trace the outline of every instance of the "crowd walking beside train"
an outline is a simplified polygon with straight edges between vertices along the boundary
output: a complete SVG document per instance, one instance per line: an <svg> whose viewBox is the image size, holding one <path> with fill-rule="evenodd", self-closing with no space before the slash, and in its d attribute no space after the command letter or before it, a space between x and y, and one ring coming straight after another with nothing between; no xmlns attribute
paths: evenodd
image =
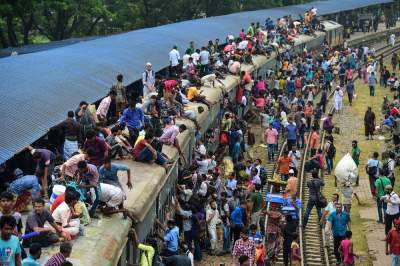
<svg viewBox="0 0 400 266"><path fill-rule="evenodd" d="M320 171L331 173L336 152L333 135L336 128L331 113L327 115L328 95L332 93L334 112L339 115L343 112L343 98L346 92L351 106L356 93L353 75L357 72L368 85L372 97L379 82L376 73L381 73L382 86L395 86L397 79L395 74L389 75L372 50L364 47L354 48L333 48L326 41L318 52L305 49L295 52L290 50L299 34L311 35L325 28L316 17L316 8L310 8L301 20L295 20L290 16L281 17L275 22L268 17L264 25L253 23L238 33L240 37L227 36L226 43L221 45L218 39L200 47L191 41L182 57L178 47L173 46L168 55L170 66L165 76L154 72L151 62L145 64L140 90L132 90L124 86L124 77L120 73L107 96L94 106L82 100L76 109L68 112L65 120L49 130L49 144L47 148L27 146L35 170L34 174L25 173L19 169L13 169L11 182L0 196L1 215L0 265L38 265L42 249L60 242L60 252L53 255L44 265L50 266L73 265L66 260L72 253L72 241L85 235L85 226L104 215L121 213L135 224L136 219L124 205L128 193L134 186L135 175L126 161L133 161L160 166L167 174L175 162L163 152L163 145L176 148L179 159L178 180L170 206L166 207L161 220L157 219L154 233L141 242L135 229L130 231L130 239L139 252L139 265L193 265L201 261L205 252L213 256L231 255L231 263L235 265L261 265L276 263L282 254L285 265L300 265L303 258L299 241L300 230L308 230L308 219L314 206L321 224L332 237L335 256L338 264L353 265L356 257L353 247L350 214L352 194L341 197L334 193L332 201L324 205L320 200L325 183ZM394 157L380 170L377 154L367 163L373 192L376 196L380 222L386 223L387 247L395 262L399 260L399 197L394 191ZM311 173L313 178L306 184L309 190L309 201L301 202L298 197L298 181L303 148L307 145L311 148L305 164L306 171ZM276 55L276 67L254 77L242 68L246 65L254 65L253 56L260 55L270 57ZM221 106L218 129L208 129L203 138L197 119L206 109L211 110L217 105ZM385 129L393 132L393 142L400 144L400 118L396 102L390 105ZM190 130L196 131L196 146L192 158L186 158L178 136ZM372 140L376 126L375 115L370 107L364 118L366 137ZM226 75L233 75L240 81L235 96L231 98L223 82ZM261 141L268 162L248 156L248 151L256 146L256 141ZM223 96L222 102L213 102L203 94L202 87L220 90ZM263 189L272 183L278 184L274 196L266 200ZM353 141L352 156L358 167L360 151L357 147L357 141ZM23 226L20 212L24 212L31 203L33 208ZM248 121L259 124L262 133L253 131ZM319 135L321 131L326 131L326 142L321 146ZM277 175L267 166L276 163ZM302 205L306 206L303 220L300 221ZM126 184L121 184L121 175L126 176ZM284 142L286 147L281 154L279 149ZM185 108L191 103L197 108Z"/></svg>

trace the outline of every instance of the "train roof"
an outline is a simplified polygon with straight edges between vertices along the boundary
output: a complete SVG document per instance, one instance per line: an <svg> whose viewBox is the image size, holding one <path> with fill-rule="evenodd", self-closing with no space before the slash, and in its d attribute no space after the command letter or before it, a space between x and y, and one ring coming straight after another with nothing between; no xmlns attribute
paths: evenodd
<svg viewBox="0 0 400 266"><path fill-rule="evenodd" d="M346 5L338 5L336 0L327 0L298 5L262 10L245 12L188 21L156 27L138 30L74 44L55 49L8 57L0 59L0 75L1 85L0 114L2 114L2 126L0 130L0 163L10 158L21 148L32 143L44 135L49 128L65 119L67 111L76 107L82 99L94 103L106 94L114 81L117 73L123 74L127 84L140 79L145 62L151 61L156 71L168 66L168 53L173 45L177 45L182 53L191 39L198 46L216 38L223 40L228 34L237 33L240 28L246 27L253 21L264 21L266 17L276 18L290 14L295 17L311 7L317 8L319 15L360 8L371 5L393 2L389 0L346 0Z"/></svg>

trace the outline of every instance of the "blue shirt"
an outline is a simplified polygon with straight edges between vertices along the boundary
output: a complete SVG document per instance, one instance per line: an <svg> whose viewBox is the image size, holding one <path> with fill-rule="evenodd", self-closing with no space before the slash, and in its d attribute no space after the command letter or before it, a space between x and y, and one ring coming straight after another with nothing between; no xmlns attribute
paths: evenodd
<svg viewBox="0 0 400 266"><path fill-rule="evenodd" d="M111 163L111 169L107 169L103 166L100 167L99 172L100 178L100 182L110 181L111 183L115 184L119 184L118 174L117 176L118 171L125 171L129 170L129 167L124 164Z"/></svg>
<svg viewBox="0 0 400 266"><path fill-rule="evenodd" d="M18 195L22 193L24 191L31 189L32 191L32 198L35 199L39 197L41 188L39 184L38 179L35 175L25 175L13 181L9 186L8 191Z"/></svg>
<svg viewBox="0 0 400 266"><path fill-rule="evenodd" d="M178 250L179 232L179 228L175 226L171 229L167 229L165 233L164 239L167 249L173 252L175 252Z"/></svg>
<svg viewBox="0 0 400 266"><path fill-rule="evenodd" d="M292 124L294 123L289 123L286 127L287 139L290 140L295 140L297 139L296 132L296 125Z"/></svg>
<svg viewBox="0 0 400 266"><path fill-rule="evenodd" d="M298 211L292 211L289 213L292 217L293 219L298 220L299 218L299 212L301 209L302 204L300 199L296 198L295 202L296 204L296 206L293 206L293 205L290 198L287 198L285 204L284 202L284 206L289 207L297 207Z"/></svg>
<svg viewBox="0 0 400 266"><path fill-rule="evenodd" d="M368 80L369 80L369 86L374 86L376 83L376 79L375 75L371 75Z"/></svg>
<svg viewBox="0 0 400 266"><path fill-rule="evenodd" d="M346 211L342 211L342 212L340 215L336 213L336 211L329 215L328 220L332 225L332 230L333 236L345 236L345 234L347 230L347 223L349 222L350 218L347 212Z"/></svg>
<svg viewBox="0 0 400 266"><path fill-rule="evenodd" d="M272 123L272 127L278 131L279 132L281 128L281 124L279 120L277 119L275 119Z"/></svg>
<svg viewBox="0 0 400 266"><path fill-rule="evenodd" d="M286 83L286 88L288 93L293 93L295 89L294 82L293 80L288 80Z"/></svg>
<svg viewBox="0 0 400 266"><path fill-rule="evenodd" d="M348 94L353 94L354 92L354 84L350 83L349 83L346 88Z"/></svg>
<svg viewBox="0 0 400 266"><path fill-rule="evenodd" d="M249 240L258 241L262 241L262 237L263 238L260 232L257 231L254 235L251 230L250 232L249 230L249 234L248 236Z"/></svg>
<svg viewBox="0 0 400 266"><path fill-rule="evenodd" d="M13 234L9 240L4 240L0 238L0 265L15 266L15 255L17 254L21 254L21 249L19 239L15 236Z"/></svg>
<svg viewBox="0 0 400 266"><path fill-rule="evenodd" d="M120 120L120 124L124 122L127 126L129 128L134 128L139 130L142 128L142 124L144 120L144 114L141 108L135 108L127 107L123 112L122 116Z"/></svg>
<svg viewBox="0 0 400 266"><path fill-rule="evenodd" d="M30 254L29 256L22 261L22 266L39 266L41 265L37 262L36 261Z"/></svg>
<svg viewBox="0 0 400 266"><path fill-rule="evenodd" d="M242 208L238 207L236 207L232 213L231 212L230 218L233 223L233 224L238 225L242 225L243 223L243 212Z"/></svg>
<svg viewBox="0 0 400 266"><path fill-rule="evenodd" d="M393 122L391 118L386 118L383 122L383 124L391 127L392 125L393 127Z"/></svg>

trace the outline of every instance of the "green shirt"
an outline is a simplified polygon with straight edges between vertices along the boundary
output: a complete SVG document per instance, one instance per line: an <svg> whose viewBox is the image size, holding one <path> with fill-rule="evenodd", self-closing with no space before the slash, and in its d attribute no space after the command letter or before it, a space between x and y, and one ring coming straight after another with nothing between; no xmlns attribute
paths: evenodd
<svg viewBox="0 0 400 266"><path fill-rule="evenodd" d="M357 147L353 147L352 149L352 153L351 155L354 161L358 168L359 164L359 159L361 151L358 146Z"/></svg>
<svg viewBox="0 0 400 266"><path fill-rule="evenodd" d="M258 212L262 207L263 198L260 192L256 192L252 194L251 200L253 204L252 213Z"/></svg>
<svg viewBox="0 0 400 266"><path fill-rule="evenodd" d="M379 198L385 195L385 186L387 185L391 185L391 181L386 177L384 176L380 176L382 177L377 178L374 185L375 185L375 188L378 188L377 198L378 196Z"/></svg>

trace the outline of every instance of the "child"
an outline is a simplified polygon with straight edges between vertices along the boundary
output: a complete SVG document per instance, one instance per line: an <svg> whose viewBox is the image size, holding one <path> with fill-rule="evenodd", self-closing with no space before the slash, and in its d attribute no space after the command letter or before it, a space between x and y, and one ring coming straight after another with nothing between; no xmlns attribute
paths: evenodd
<svg viewBox="0 0 400 266"><path fill-rule="evenodd" d="M301 265L301 259L300 248L298 242L298 235L299 234L295 233L291 236L293 236L293 240L291 244L291 265L293 266L297 266Z"/></svg>
<svg viewBox="0 0 400 266"><path fill-rule="evenodd" d="M0 198L0 204L1 208L0 217L4 215L9 215L14 217L16 221L16 226L13 231L13 234L18 237L22 235L22 217L20 213L19 212L15 212L13 211L14 201L14 196L11 192L5 191L1 193Z"/></svg>
<svg viewBox="0 0 400 266"><path fill-rule="evenodd" d="M340 253L343 260L343 265L346 266L351 266L355 265L355 258L356 256L353 252L353 244L351 240L352 236L352 232L350 231L346 231L345 235L345 239L341 241L341 243L339 247L339 253Z"/></svg>
<svg viewBox="0 0 400 266"><path fill-rule="evenodd" d="M256 254L255 261L257 266L261 266L265 265L264 260L265 255L264 251L264 247L263 246L262 241L258 240L254 242L256 242Z"/></svg>
<svg viewBox="0 0 400 266"><path fill-rule="evenodd" d="M255 224L251 224L250 226L249 237L248 235L249 239L250 240L254 240L252 241L258 242L256 241L262 242L262 236L260 232L258 231L257 230L257 225Z"/></svg>
<svg viewBox="0 0 400 266"><path fill-rule="evenodd" d="M230 242L231 244L230 237L230 226L229 219L225 215L221 217L223 225L223 253L228 254L230 254Z"/></svg>
<svg viewBox="0 0 400 266"><path fill-rule="evenodd" d="M22 261L21 256L21 248L18 237L12 234L13 231L16 227L16 221L14 217L7 215L3 215L0 219L0 229L1 233L0 242L0 250L2 251L0 259L2 260L0 261L5 263L1 265L21 265Z"/></svg>

